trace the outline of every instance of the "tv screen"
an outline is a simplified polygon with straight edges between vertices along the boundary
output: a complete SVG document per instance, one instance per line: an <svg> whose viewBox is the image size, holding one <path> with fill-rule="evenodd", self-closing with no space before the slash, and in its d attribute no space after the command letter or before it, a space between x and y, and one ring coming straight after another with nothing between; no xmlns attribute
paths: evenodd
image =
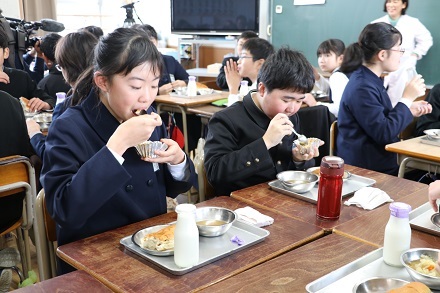
<svg viewBox="0 0 440 293"><path fill-rule="evenodd" d="M171 32L177 34L210 35L238 35L245 31L250 30L258 33L259 27L259 0L171 0Z"/></svg>

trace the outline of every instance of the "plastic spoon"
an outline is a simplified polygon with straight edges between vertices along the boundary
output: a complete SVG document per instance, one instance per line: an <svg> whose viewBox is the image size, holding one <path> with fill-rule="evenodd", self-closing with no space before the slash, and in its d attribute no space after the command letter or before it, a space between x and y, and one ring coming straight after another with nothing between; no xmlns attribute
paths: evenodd
<svg viewBox="0 0 440 293"><path fill-rule="evenodd" d="M306 136L298 133L296 131L294 128L292 128L294 133L298 136L298 141L299 139L300 144L307 144L308 140Z"/></svg>

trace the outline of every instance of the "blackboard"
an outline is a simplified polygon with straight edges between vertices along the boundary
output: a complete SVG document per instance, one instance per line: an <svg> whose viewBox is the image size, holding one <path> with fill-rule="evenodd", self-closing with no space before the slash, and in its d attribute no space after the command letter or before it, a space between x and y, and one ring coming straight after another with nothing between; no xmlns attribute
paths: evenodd
<svg viewBox="0 0 440 293"><path fill-rule="evenodd" d="M313 65L317 66L316 50L321 42L330 38L339 38L347 45L357 41L360 31L370 22L386 14L383 10L384 0L326 0L326 4L318 5L294 6L292 0L273 0L271 9L272 19L272 43L277 48L287 45L303 52ZM434 44L423 59L418 62L417 67L418 72L424 76L426 85L433 85L440 82L440 0L411 0L407 11L407 15L418 18L427 28L433 36ZM276 13L276 5L282 5L282 13Z"/></svg>

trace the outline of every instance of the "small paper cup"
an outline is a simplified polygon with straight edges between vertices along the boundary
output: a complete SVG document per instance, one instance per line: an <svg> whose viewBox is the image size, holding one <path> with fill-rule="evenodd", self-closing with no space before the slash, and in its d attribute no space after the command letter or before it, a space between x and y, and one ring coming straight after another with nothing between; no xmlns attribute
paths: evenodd
<svg viewBox="0 0 440 293"><path fill-rule="evenodd" d="M159 141L146 141L140 144L139 144L135 147L137 152L141 158L157 158L157 156L155 153L156 150L160 150L165 151L168 147L169 146Z"/></svg>

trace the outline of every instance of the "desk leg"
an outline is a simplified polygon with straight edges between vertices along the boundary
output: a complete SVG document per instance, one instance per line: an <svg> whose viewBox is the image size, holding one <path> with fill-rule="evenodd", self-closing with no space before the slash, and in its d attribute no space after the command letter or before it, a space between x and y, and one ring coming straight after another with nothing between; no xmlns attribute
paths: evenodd
<svg viewBox="0 0 440 293"><path fill-rule="evenodd" d="M431 166L440 167L440 163L411 157L405 157L400 163L398 177L403 178L404 178L406 167L408 163L413 162L415 166L411 165L411 168L419 169L431 172Z"/></svg>

